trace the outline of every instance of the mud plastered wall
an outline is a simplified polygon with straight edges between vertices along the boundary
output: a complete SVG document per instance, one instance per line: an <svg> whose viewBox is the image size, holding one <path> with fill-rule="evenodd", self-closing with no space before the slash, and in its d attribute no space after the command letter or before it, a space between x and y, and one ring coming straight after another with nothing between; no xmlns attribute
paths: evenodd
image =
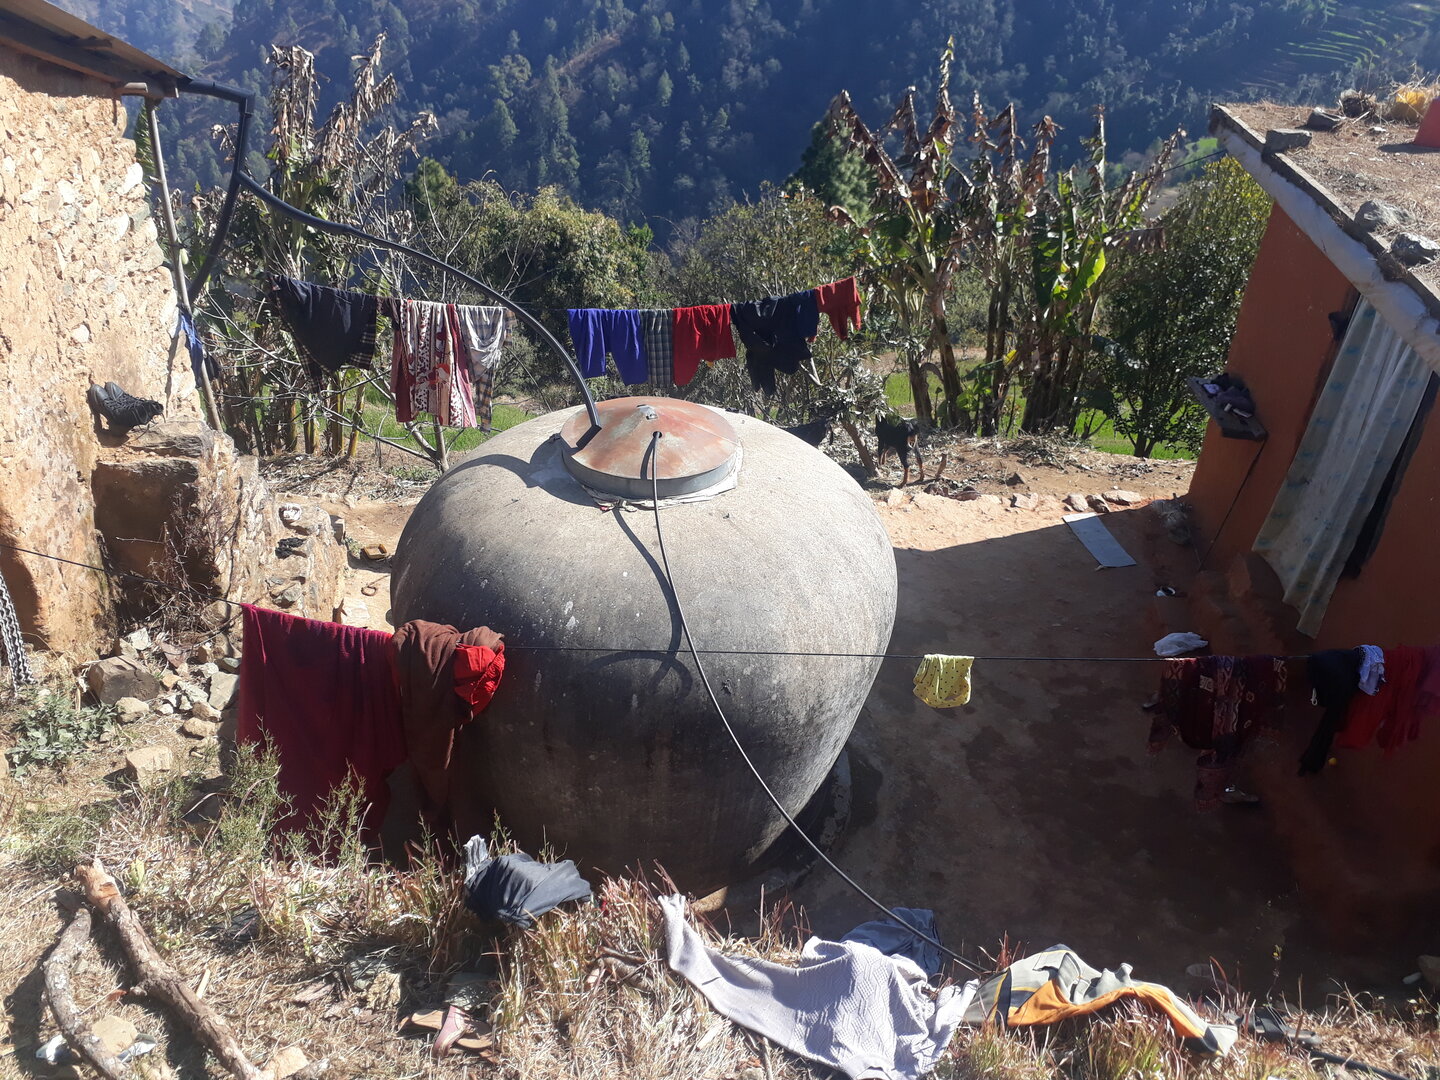
<svg viewBox="0 0 1440 1080"><path fill-rule="evenodd" d="M162 402L169 420L197 418L200 404L185 353L172 351L177 306L151 214L151 196L132 142L124 137L126 113L106 84L0 47L0 395L0 541L95 564L101 554L95 531L91 476L102 443L85 400L90 383L119 382L128 392ZM0 549L0 564L30 641L53 649L81 653L105 637L106 587L99 575Z"/></svg>

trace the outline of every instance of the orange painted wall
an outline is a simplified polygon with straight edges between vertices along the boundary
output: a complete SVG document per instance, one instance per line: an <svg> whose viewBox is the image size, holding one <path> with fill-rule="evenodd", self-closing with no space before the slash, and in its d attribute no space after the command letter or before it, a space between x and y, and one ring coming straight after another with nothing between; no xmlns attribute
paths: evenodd
<svg viewBox="0 0 1440 1080"><path fill-rule="evenodd" d="M1334 344L1328 313L1348 309L1353 291L1348 281L1277 206L1272 212L1241 307L1226 369L1244 378L1257 404L1257 415L1270 434L1265 443L1223 438L1213 422L1209 424L1189 493L1201 535L1210 543L1225 522L1206 566L1225 567L1236 553L1249 551L1289 467L1332 354ZM1247 482L1244 476L1254 460L1254 468Z"/></svg>
<svg viewBox="0 0 1440 1080"><path fill-rule="evenodd" d="M1440 723L1432 720L1419 740L1388 758L1376 748L1337 752L1336 764L1317 777L1297 778L1295 763L1319 716L1304 685L1295 687L1279 746L1250 753L1249 778L1264 797L1269 819L1302 888L1336 944L1396 945L1440 896ZM1225 575L1243 563L1289 466L1335 349L1327 313L1349 309L1355 297L1350 284L1277 207L1271 217L1240 313L1227 367L1247 380L1270 435L1247 483L1244 476L1260 446L1221 437L1213 422L1207 432L1189 496L1195 510L1202 553L1230 512L1205 568ZM1294 612L1278 606L1279 584L1264 566L1237 580L1256 582L1250 595L1234 598L1252 624L1272 623L1274 646L1293 654L1359 645L1440 644L1440 414L1433 409L1391 505L1378 546L1357 577L1340 580L1315 640L1294 632Z"/></svg>

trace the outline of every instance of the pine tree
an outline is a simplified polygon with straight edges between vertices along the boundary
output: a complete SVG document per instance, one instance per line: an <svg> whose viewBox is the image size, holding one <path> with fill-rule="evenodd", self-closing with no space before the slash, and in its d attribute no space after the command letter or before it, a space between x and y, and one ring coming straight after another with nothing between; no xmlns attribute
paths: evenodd
<svg viewBox="0 0 1440 1080"><path fill-rule="evenodd" d="M828 206L840 206L857 220L863 218L873 198L873 181L859 156L843 153L824 123L818 123L813 126L810 143L802 154L801 166L786 182L787 191L802 188L813 193Z"/></svg>

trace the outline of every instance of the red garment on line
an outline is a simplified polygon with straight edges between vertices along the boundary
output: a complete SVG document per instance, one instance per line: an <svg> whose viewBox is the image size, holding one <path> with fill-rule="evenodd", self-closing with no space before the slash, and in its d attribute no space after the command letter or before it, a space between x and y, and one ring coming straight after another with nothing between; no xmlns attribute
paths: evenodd
<svg viewBox="0 0 1440 1080"><path fill-rule="evenodd" d="M736 354L731 328L731 310L729 305L704 305L674 309L672 319L673 385L683 386L689 383L696 373L700 362L733 358Z"/></svg>
<svg viewBox="0 0 1440 1080"><path fill-rule="evenodd" d="M379 828L390 798L384 778L407 757L400 720L401 706L391 658L391 634L309 619L243 604L243 657L240 674L237 743L270 745L279 757L279 788L291 801L291 811L278 825L282 828L303 828L332 792L354 776L369 807L364 819L367 829Z"/></svg>
<svg viewBox="0 0 1440 1080"><path fill-rule="evenodd" d="M861 299L856 280L853 276L846 279L817 287L813 290L819 312L827 314L834 332L843 340L847 339L850 323L857 330L861 328Z"/></svg>
<svg viewBox="0 0 1440 1080"><path fill-rule="evenodd" d="M1359 693L1352 698L1344 726L1336 740L1336 746L1357 750L1376 740L1388 752L1418 737L1419 715L1416 701L1425 667L1425 650L1409 646L1385 648L1385 680L1374 695Z"/></svg>
<svg viewBox="0 0 1440 1080"><path fill-rule="evenodd" d="M1440 646L1429 646L1422 649L1423 657L1422 672L1417 682L1413 706L1418 718L1440 714Z"/></svg>

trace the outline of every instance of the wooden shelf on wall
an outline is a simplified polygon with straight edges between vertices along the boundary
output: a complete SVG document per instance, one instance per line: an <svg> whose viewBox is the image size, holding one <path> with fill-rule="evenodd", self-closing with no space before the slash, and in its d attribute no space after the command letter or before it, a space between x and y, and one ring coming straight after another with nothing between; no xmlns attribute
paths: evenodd
<svg viewBox="0 0 1440 1080"><path fill-rule="evenodd" d="M1269 434L1256 416L1246 418L1225 410L1217 404L1215 398L1204 390L1205 380L1197 377L1190 377L1187 381L1190 390L1219 428L1223 437L1255 441L1264 441Z"/></svg>

